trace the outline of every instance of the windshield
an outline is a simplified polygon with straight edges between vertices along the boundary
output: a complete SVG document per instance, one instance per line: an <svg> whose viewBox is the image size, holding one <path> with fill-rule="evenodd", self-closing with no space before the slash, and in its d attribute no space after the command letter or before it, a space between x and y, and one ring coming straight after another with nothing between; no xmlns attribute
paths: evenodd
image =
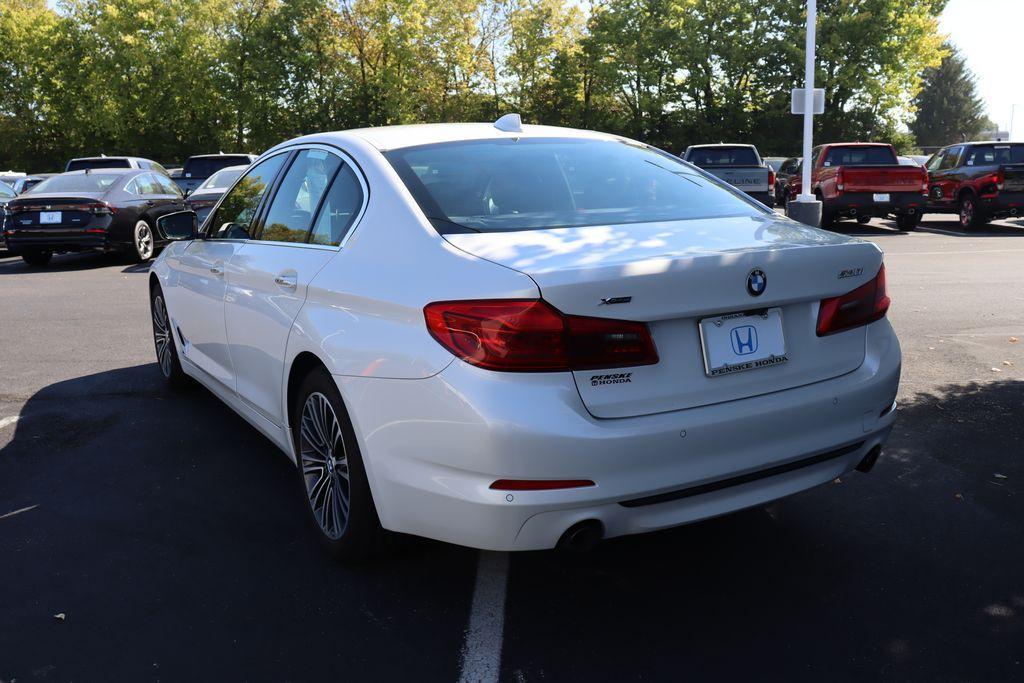
<svg viewBox="0 0 1024 683"><path fill-rule="evenodd" d="M877 165L897 165L897 160L891 148L887 146L852 146L846 147L839 146L829 148L823 166L854 166Z"/></svg>
<svg viewBox="0 0 1024 683"><path fill-rule="evenodd" d="M238 178L245 169L244 167L234 168L221 170L215 173L200 185L197 190L217 188L227 188Z"/></svg>
<svg viewBox="0 0 1024 683"><path fill-rule="evenodd" d="M691 149L686 159L696 165L702 167L733 166L760 166L757 155L752 148L744 146L730 147L726 146L704 147Z"/></svg>
<svg viewBox="0 0 1024 683"><path fill-rule="evenodd" d="M247 166L250 162L248 157L242 156L228 156L205 157L194 157L187 160L183 168L182 177L197 179L206 178L220 170L230 166L243 165Z"/></svg>
<svg viewBox="0 0 1024 683"><path fill-rule="evenodd" d="M128 160L124 158L95 158L91 159L77 159L69 162L66 171L87 170L113 168L131 168L130 164Z"/></svg>
<svg viewBox="0 0 1024 683"><path fill-rule="evenodd" d="M32 194L63 192L106 192L122 175L118 174L88 173L90 174L59 175L46 179L31 189Z"/></svg>
<svg viewBox="0 0 1024 683"><path fill-rule="evenodd" d="M694 218L760 214L759 210L716 180L710 178L668 154L620 141L545 138L484 140L435 144L389 151L386 155L428 218L440 232L489 232L679 220Z"/></svg>

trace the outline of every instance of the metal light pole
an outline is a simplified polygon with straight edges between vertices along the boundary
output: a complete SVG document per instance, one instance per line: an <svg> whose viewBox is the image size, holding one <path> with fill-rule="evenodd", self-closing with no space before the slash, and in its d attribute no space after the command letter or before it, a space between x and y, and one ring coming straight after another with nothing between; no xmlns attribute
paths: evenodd
<svg viewBox="0 0 1024 683"><path fill-rule="evenodd" d="M816 198L811 189L811 166L813 162L811 156L813 131L816 22L816 0L807 0L807 17L805 51L805 83L803 109L803 156L801 193L788 206L788 216L803 223L816 226L820 225L822 208L821 204Z"/></svg>

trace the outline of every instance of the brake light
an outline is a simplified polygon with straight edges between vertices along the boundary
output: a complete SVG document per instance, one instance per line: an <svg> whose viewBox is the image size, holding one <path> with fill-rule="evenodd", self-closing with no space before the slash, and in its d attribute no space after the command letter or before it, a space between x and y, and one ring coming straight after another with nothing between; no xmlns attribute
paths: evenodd
<svg viewBox="0 0 1024 683"><path fill-rule="evenodd" d="M884 263L875 278L847 294L822 300L820 305L817 323L817 336L824 336L871 323L885 316L891 302L887 294Z"/></svg>
<svg viewBox="0 0 1024 683"><path fill-rule="evenodd" d="M836 189L838 193L842 193L844 191L843 172L842 168L839 168L836 173Z"/></svg>
<svg viewBox="0 0 1024 683"><path fill-rule="evenodd" d="M770 189L775 187L776 181L776 174L773 169L769 168L768 185Z"/></svg>
<svg viewBox="0 0 1024 683"><path fill-rule="evenodd" d="M638 366L658 363L658 356L646 323L565 315L543 300L498 299L428 303L424 310L428 331L447 350L468 363L491 370L529 372L581 370Z"/></svg>
<svg viewBox="0 0 1024 683"><path fill-rule="evenodd" d="M929 195L929 175L926 169L922 168L921 193L925 195Z"/></svg>
<svg viewBox="0 0 1024 683"><path fill-rule="evenodd" d="M95 215L112 215L116 213L116 209L105 202L96 202L88 204L83 208Z"/></svg>

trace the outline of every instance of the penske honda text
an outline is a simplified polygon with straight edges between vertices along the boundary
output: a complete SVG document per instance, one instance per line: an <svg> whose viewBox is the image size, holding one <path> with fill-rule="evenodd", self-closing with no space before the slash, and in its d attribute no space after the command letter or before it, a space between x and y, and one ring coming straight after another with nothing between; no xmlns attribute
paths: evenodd
<svg viewBox="0 0 1024 683"><path fill-rule="evenodd" d="M200 226L191 210L161 216L157 228L170 241L153 265L149 288L158 366L170 384L196 379L275 443L294 463L310 520L329 551L345 559L377 553L396 531L494 551L581 547L605 538L666 528L766 503L874 465L893 424L901 360L899 343L885 315L889 306L882 254L873 244L789 221L695 166L644 144L608 134L522 124L514 114L492 123L401 126L318 134L287 141L261 155L230 187Z"/></svg>

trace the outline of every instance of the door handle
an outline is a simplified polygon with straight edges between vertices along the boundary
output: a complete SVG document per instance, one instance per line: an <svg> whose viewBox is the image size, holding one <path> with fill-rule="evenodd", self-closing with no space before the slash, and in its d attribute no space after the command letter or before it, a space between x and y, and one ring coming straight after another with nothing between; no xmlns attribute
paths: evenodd
<svg viewBox="0 0 1024 683"><path fill-rule="evenodd" d="M224 271L223 270L220 266L211 266L209 269L210 273L214 274L215 275L222 275Z"/></svg>
<svg viewBox="0 0 1024 683"><path fill-rule="evenodd" d="M297 281L295 276L281 274L276 276L274 280L275 284L285 287L290 288L295 288L297 285Z"/></svg>

